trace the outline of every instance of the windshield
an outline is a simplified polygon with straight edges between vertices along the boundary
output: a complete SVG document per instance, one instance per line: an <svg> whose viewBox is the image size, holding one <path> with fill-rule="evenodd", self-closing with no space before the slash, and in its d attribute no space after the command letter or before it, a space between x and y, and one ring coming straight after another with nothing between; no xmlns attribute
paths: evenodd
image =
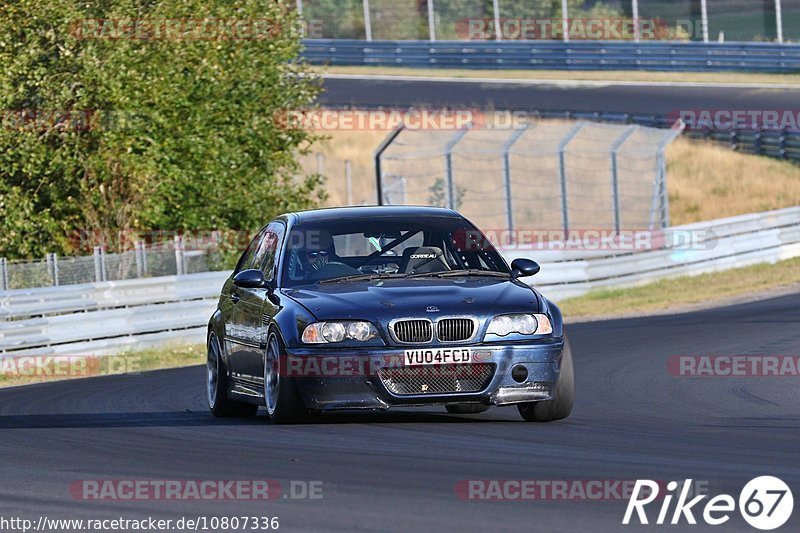
<svg viewBox="0 0 800 533"><path fill-rule="evenodd" d="M498 274L509 274L508 266L479 230L464 219L438 217L410 219L393 217L382 219L358 219L343 221L328 221L324 223L302 223L294 227L287 240L282 283L286 287L339 280L343 282L381 278L423 277L427 274L434 276L439 273L450 272L456 277L461 270L463 275Z"/></svg>

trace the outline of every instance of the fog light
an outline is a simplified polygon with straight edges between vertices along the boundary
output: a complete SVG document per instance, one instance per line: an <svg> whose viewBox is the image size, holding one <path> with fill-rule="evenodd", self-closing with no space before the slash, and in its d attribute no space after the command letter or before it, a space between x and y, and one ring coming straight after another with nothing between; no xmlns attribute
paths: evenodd
<svg viewBox="0 0 800 533"><path fill-rule="evenodd" d="M517 383L521 383L525 382L528 376L528 371L526 367L522 365L517 365L512 369L511 376Z"/></svg>

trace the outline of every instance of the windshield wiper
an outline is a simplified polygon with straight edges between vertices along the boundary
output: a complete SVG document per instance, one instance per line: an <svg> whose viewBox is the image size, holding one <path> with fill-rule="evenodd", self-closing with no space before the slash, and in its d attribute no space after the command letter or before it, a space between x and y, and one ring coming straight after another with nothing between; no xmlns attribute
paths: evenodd
<svg viewBox="0 0 800 533"><path fill-rule="evenodd" d="M382 273L384 274L372 273L374 274L352 275L320 280L317 283L321 284L336 283L354 281L369 281L379 279L400 278L407 277L407 274L399 273Z"/></svg>
<svg viewBox="0 0 800 533"><path fill-rule="evenodd" d="M488 271L476 269L459 269L461 270L441 271L437 272L421 273L408 275L409 278L434 277L444 278L445 277L474 276L482 276L506 278L510 278L510 274L494 271Z"/></svg>

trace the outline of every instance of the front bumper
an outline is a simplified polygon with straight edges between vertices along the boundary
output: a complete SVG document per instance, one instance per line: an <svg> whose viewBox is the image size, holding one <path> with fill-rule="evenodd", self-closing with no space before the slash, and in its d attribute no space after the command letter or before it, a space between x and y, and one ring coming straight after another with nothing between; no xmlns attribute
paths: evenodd
<svg viewBox="0 0 800 533"><path fill-rule="evenodd" d="M288 366L296 370L312 367L313 371L289 372L308 408L319 410L352 409L387 409L393 406L409 406L463 404L502 405L549 400L559 374L564 343L560 338L539 340L523 344L482 344L470 346L481 364L493 364L492 375L485 380L488 384L475 391L463 392L452 390L445 392L433 392L393 393L387 386L386 375L380 371L392 362L397 365L403 359L404 349L389 347L359 351L347 350L296 349L287 351ZM519 369L515 380L511 371L517 367L523 367L528 372L523 382L519 381Z"/></svg>

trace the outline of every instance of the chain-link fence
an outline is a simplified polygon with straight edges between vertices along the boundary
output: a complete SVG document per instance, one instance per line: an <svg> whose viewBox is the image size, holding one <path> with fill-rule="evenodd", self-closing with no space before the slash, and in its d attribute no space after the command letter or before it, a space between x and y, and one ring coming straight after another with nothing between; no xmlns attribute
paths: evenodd
<svg viewBox="0 0 800 533"><path fill-rule="evenodd" d="M484 229L511 231L534 228L538 230L633 229L654 229L669 226L665 149L680 133L679 129L667 130L631 125L614 125L584 122L548 121L502 130L463 129L455 131L401 130L379 157L381 196L384 204L436 205L456 209Z"/></svg>
<svg viewBox="0 0 800 533"><path fill-rule="evenodd" d="M117 253L108 253L104 247L96 246L91 256L60 257L56 254L49 254L42 260L8 260L0 257L0 290L7 290L113 281L139 278L200 273L225 268L219 250L215 247L187 250L181 237L170 241L147 244L142 241L134 243L134 249Z"/></svg>
<svg viewBox="0 0 800 533"><path fill-rule="evenodd" d="M384 40L638 40L747 41L771 41L798 40L800 36L800 0L470 0L296 0L307 24L306 35L310 38Z"/></svg>

